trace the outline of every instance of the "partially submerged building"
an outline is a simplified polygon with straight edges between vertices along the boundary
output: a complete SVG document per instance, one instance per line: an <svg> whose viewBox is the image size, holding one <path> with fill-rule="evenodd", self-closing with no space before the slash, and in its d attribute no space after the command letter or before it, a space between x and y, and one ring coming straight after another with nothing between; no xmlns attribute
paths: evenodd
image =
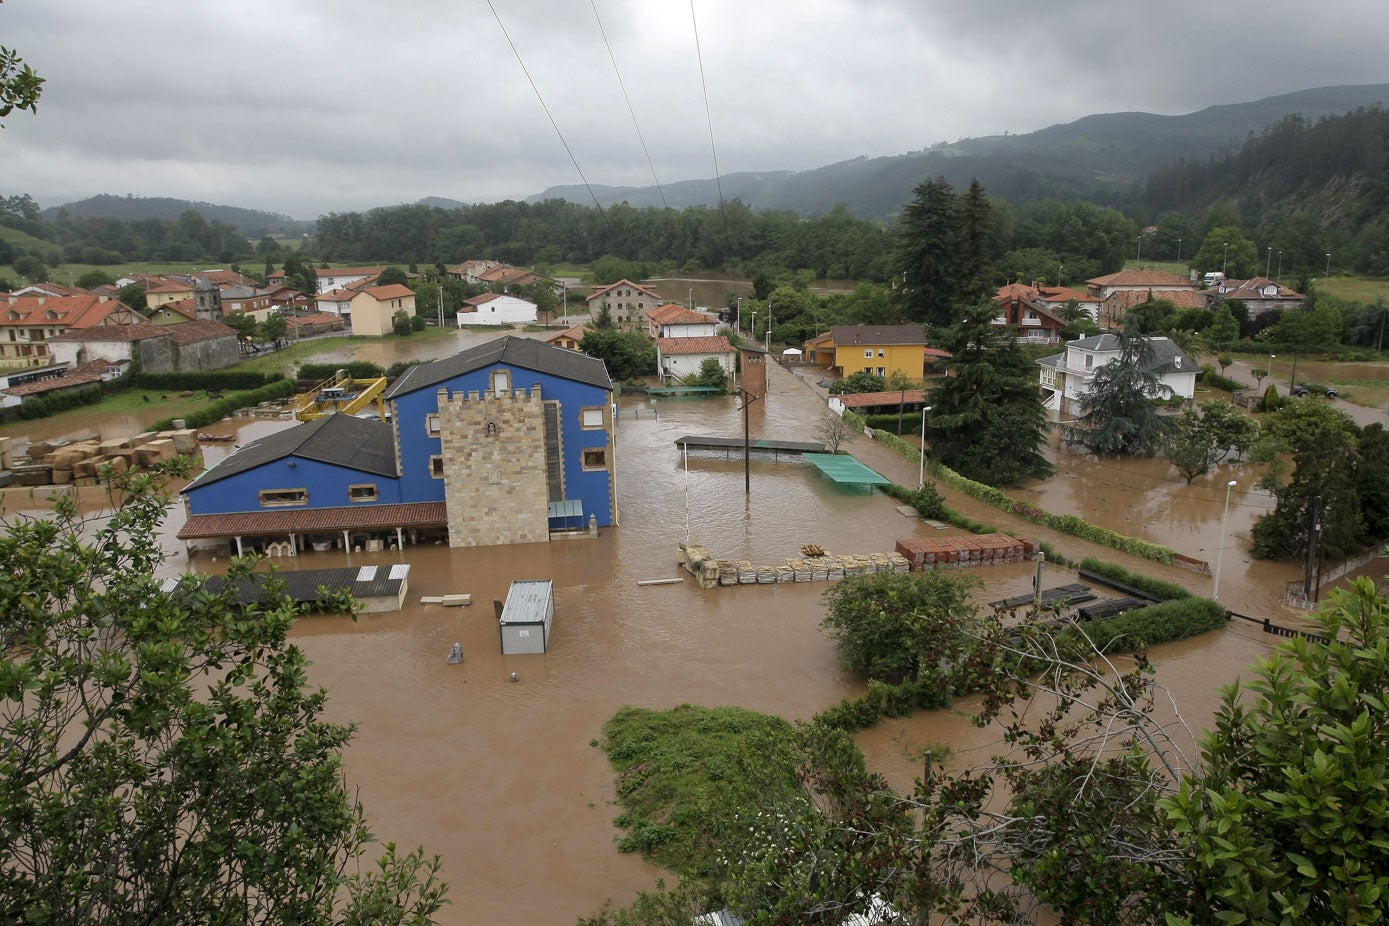
<svg viewBox="0 0 1389 926"><path fill-rule="evenodd" d="M237 551L287 540L294 551L313 548L382 549L417 542L446 541L453 547L544 541L568 531L618 523L612 383L601 360L531 339L505 337L444 359L412 367L384 393L389 422L333 414L248 444L190 483L184 491L189 517L178 537L188 542L231 540Z"/></svg>

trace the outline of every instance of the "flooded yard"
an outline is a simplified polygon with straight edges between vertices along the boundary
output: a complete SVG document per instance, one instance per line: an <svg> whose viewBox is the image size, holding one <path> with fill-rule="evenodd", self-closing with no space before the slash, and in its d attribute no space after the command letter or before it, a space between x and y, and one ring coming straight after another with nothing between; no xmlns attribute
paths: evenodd
<svg viewBox="0 0 1389 926"><path fill-rule="evenodd" d="M330 689L329 715L360 725L345 766L380 837L442 854L453 901L441 922L567 924L611 898L620 905L668 874L616 849L612 777L605 756L593 745L609 715L625 704L661 709L681 704L734 705L803 720L863 687L840 669L820 626L826 583L701 588L690 578L675 585L639 587L638 580L677 577L676 544L687 537L722 557L776 565L812 542L834 553L888 552L899 538L947 535L902 514L887 495L836 486L805 462L754 458L750 494L745 494L741 454L691 453L687 467L673 441L684 435L740 436L743 420L733 398L652 400L630 395L621 399L617 457L621 524L592 539L477 549L417 546L383 554L312 553L280 563L284 569L408 562L412 567L408 604L399 613L305 619L292 634L313 661L311 680ZM1221 599L1235 609L1286 620L1280 597L1291 568L1247 561L1247 530L1271 502L1239 468L1223 469L1191 486L1180 485L1150 461L1095 461L1058 452L1059 475L1016 495L1209 560L1224 545ZM1190 724L1200 727L1214 710L1217 689L1270 649L1270 642L1250 624L1157 649L1159 681L1174 691ZM975 765L997 747L993 732L969 726L964 702L955 709L888 721L858 737L872 765L904 789L919 772L922 747L949 743L954 766ZM511 579L553 579L557 599L549 653L502 657L492 601L504 599ZM768 397L750 408L751 436L807 441L826 412L821 394L807 381L773 364ZM981 520L1055 543L1069 557L1106 552L1070 538L1057 537L948 492L948 501ZM979 569L982 602L1028 592L1034 565L1023 563ZM844 448L897 482L915 484L917 467L858 436ZM165 529L168 572L223 570L226 558L186 554L174 537L184 518L177 505ZM288 423L237 419L205 430L253 439ZM1211 578L1125 559L1125 563L1209 594ZM471 593L468 609L419 604L420 597ZM393 348L337 357L392 362L403 355ZM1237 479L1223 536L1224 482ZM445 659L454 642L462 643L465 663L450 667ZM1048 568L1048 585L1076 581L1073 573ZM209 466L229 450L209 445ZM92 420L104 436L116 424Z"/></svg>

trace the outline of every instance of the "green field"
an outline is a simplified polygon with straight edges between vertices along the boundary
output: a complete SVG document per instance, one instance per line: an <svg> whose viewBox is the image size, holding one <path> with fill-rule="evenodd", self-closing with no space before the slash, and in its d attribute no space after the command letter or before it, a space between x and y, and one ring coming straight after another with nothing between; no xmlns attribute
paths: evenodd
<svg viewBox="0 0 1389 926"><path fill-rule="evenodd" d="M1370 304L1379 299L1389 300L1389 280L1357 277L1333 276L1321 283L1334 297Z"/></svg>

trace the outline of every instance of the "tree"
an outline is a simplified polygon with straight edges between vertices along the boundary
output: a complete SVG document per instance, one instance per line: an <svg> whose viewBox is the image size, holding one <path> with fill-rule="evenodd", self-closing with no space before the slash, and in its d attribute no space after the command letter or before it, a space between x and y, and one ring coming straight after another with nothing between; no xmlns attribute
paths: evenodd
<svg viewBox="0 0 1389 926"><path fill-rule="evenodd" d="M1276 496L1276 510L1261 517L1254 525L1252 552L1257 557L1269 559L1307 558L1309 569L1313 542L1326 556L1344 556L1358 551L1363 538L1363 523L1354 479L1359 430L1350 417L1320 398L1311 397L1283 399L1278 410L1264 419L1258 457L1272 462L1258 484ZM1290 476L1283 460L1290 455L1294 468Z"/></svg>
<svg viewBox="0 0 1389 926"><path fill-rule="evenodd" d="M979 584L975 578L944 570L909 573L880 573L841 581L824 594L828 612L822 624L836 644L843 664L849 670L867 678L886 681L921 680L922 674L940 674L942 661L957 659L974 645L966 630L975 626L975 610L969 600L971 590Z"/></svg>
<svg viewBox="0 0 1389 926"><path fill-rule="evenodd" d="M1252 683L1227 687L1213 730L1201 745L1203 774L1185 779L1178 794L1162 802L1192 866L1189 877L1195 916L1177 922L1383 923L1389 894L1389 783L1383 771L1389 764L1389 709L1389 606L1368 578L1359 578L1348 588L1331 592L1331 606L1310 617L1326 640L1313 642L1303 635L1281 643L1273 656L1256 664Z"/></svg>
<svg viewBox="0 0 1389 926"><path fill-rule="evenodd" d="M853 431L843 417L832 412L825 415L815 429L815 436L822 440L828 448L830 453L837 454L841 445Z"/></svg>
<svg viewBox="0 0 1389 926"><path fill-rule="evenodd" d="M1192 265L1204 271L1222 271L1233 277L1244 278L1251 275L1258 263L1258 253L1254 243L1244 236L1243 230L1237 226L1213 227L1205 237L1199 250L1192 259Z"/></svg>
<svg viewBox="0 0 1389 926"><path fill-rule="evenodd" d="M262 338L278 345L286 336L288 332L288 323L284 316L277 313L272 313L266 317L259 327Z"/></svg>
<svg viewBox="0 0 1389 926"><path fill-rule="evenodd" d="M685 384L690 386L713 387L725 392L728 387L728 375L723 365L718 358L708 357L703 360L697 373L685 378Z"/></svg>
<svg viewBox="0 0 1389 926"><path fill-rule="evenodd" d="M1219 349L1225 349L1239 339L1240 333L1239 322L1227 306L1222 306L1215 311L1213 320L1204 333L1208 341Z"/></svg>
<svg viewBox="0 0 1389 926"><path fill-rule="evenodd" d="M118 298L120 302L138 312L144 312L148 309L147 300L147 287L142 283L132 283L118 290Z"/></svg>
<svg viewBox="0 0 1389 926"><path fill-rule="evenodd" d="M1185 478L1188 484L1207 472L1230 455L1247 453L1258 436L1258 425L1230 402L1216 400L1201 403L1198 409L1187 408L1176 422L1164 452Z"/></svg>
<svg viewBox="0 0 1389 926"><path fill-rule="evenodd" d="M398 266L388 266L378 275L377 284L382 286L395 284L407 286L409 279L404 270Z"/></svg>
<svg viewBox="0 0 1389 926"><path fill-rule="evenodd" d="M4 118L16 110L36 113L38 101L42 93L42 86L46 81L25 64L16 51L0 46L0 118Z"/></svg>
<svg viewBox="0 0 1389 926"><path fill-rule="evenodd" d="M1172 393L1153 370L1153 354L1149 340L1138 333L1130 322L1119 334L1119 356L1096 369L1089 391L1078 400L1080 413L1075 423L1062 426L1066 442L1084 446L1091 452L1104 454L1125 453L1152 455L1163 447L1171 427L1170 420L1160 414L1153 401Z"/></svg>
<svg viewBox="0 0 1389 926"><path fill-rule="evenodd" d="M255 336L257 325L255 317L241 312L230 312L223 317L223 323L234 330L241 341L248 342Z"/></svg>
<svg viewBox="0 0 1389 926"><path fill-rule="evenodd" d="M72 499L58 498L52 517L12 519L0 540L0 558L8 576L0 591L0 764L6 779L0 795L0 911L6 922L127 923L430 922L448 887L438 880L439 860L385 846L375 869L344 876L374 841L361 808L343 784L341 754L353 734L351 725L323 720L327 692L307 685L307 657L286 638L300 610L268 582L260 602L241 603L234 590L211 591L192 575L167 590L153 572L164 564L159 529L170 501L147 473L122 482L107 473L116 492L114 512L83 521ZM232 576L250 575L253 561L237 560ZM329 609L351 609L349 599L324 600Z"/></svg>
<svg viewBox="0 0 1389 926"><path fill-rule="evenodd" d="M886 378L873 373L867 370L860 370L834 383L828 388L831 395L857 394L886 391Z"/></svg>
<svg viewBox="0 0 1389 926"><path fill-rule="evenodd" d="M913 319L936 325L947 325L953 322L955 306L961 292L959 269L959 239L961 231L961 207L957 197L944 177L924 181L916 187L913 199L904 209L898 234L897 262L901 270L907 314Z"/></svg>
<svg viewBox="0 0 1389 926"><path fill-rule="evenodd" d="M626 332L610 328L586 330L580 344L580 351L604 362L611 377L615 380L629 380L655 375L657 371L657 353L655 345L644 336L636 332Z"/></svg>
<svg viewBox="0 0 1389 926"><path fill-rule="evenodd" d="M943 335L942 346L952 353L946 376L935 381L927 400L931 410L926 419L926 430L934 458L971 479L991 485L1006 485L1049 474L1052 468L1044 453L1046 442L1046 416L1037 387L1035 362L1028 358L1007 331L991 324L997 308L987 298L964 310L963 318Z"/></svg>
<svg viewBox="0 0 1389 926"><path fill-rule="evenodd" d="M30 282L41 282L47 279L49 272L47 267L43 260L31 254L24 254L14 259L11 265L13 270L23 278Z"/></svg>
<svg viewBox="0 0 1389 926"><path fill-rule="evenodd" d="M403 309L396 311L392 316L392 330L395 335L402 337L408 336L414 332L411 316Z"/></svg>

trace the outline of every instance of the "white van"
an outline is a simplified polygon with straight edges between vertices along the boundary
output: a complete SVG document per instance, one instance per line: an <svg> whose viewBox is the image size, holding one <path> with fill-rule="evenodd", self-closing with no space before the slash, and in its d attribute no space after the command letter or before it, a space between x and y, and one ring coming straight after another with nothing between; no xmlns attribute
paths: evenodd
<svg viewBox="0 0 1389 926"><path fill-rule="evenodd" d="M1215 271L1204 273L1203 282L1206 287L1212 287L1224 281L1225 277L1224 272Z"/></svg>

